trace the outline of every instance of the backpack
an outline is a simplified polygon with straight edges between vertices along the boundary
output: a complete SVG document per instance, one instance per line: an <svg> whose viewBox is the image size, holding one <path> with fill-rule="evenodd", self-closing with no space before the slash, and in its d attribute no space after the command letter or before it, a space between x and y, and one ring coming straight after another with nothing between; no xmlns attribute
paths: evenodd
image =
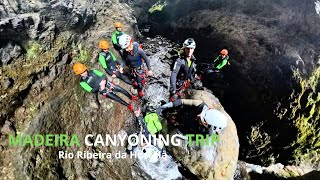
<svg viewBox="0 0 320 180"><path fill-rule="evenodd" d="M162 130L162 125L157 114L155 113L147 113L147 114L144 119L146 123L148 131L153 135L161 130Z"/></svg>

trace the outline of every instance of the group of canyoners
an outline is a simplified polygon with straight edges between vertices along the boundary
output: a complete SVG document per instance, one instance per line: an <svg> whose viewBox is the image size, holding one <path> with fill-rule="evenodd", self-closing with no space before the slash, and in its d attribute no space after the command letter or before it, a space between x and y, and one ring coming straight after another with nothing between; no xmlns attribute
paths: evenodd
<svg viewBox="0 0 320 180"><path fill-rule="evenodd" d="M74 64L73 69L75 74L80 76L80 86L89 92L102 94L104 97L109 98L120 103L125 106L136 115L137 119L143 130L144 134L159 134L163 126L159 121L159 115L166 109L176 110L174 118L174 122L178 122L184 126L181 130L182 133L207 134L211 135L220 131L227 126L227 118L223 113L200 100L192 99L181 99L181 95L189 86L193 79L202 77L196 76L196 59L193 54L196 47L196 44L193 38L187 38L184 42L178 57L174 64L170 79L170 97L169 102L155 109L150 109L146 112L144 118L141 112L140 108L135 110L132 104L125 101L116 94L117 92L122 93L132 101L138 100L144 96L143 88L145 87L147 77L153 76L153 72L150 64L150 60L138 42L134 42L131 36L122 32L122 24L116 21L115 26L115 31L112 36L112 43L114 48L120 54L121 62L117 61L116 57L109 49L109 43L105 40L100 40L99 45L100 51L98 59L105 72L113 78L119 78L124 82L132 86L138 90L138 96L131 95L128 91L116 84L108 80L106 75L102 72L97 70L89 70L84 64L78 63ZM220 54L209 67L219 70L229 63L228 49L222 49ZM143 153L150 153L150 161L158 160L155 155L154 151L159 150L163 152L165 148L158 143L154 146L145 146ZM124 66L128 66L131 72L131 77L125 76L123 70ZM145 63L147 68L142 65Z"/></svg>

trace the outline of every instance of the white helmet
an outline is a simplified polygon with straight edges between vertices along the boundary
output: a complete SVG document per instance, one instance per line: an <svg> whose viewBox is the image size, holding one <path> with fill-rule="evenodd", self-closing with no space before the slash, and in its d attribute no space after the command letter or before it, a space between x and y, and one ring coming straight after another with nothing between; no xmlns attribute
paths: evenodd
<svg viewBox="0 0 320 180"><path fill-rule="evenodd" d="M205 127L209 127L209 125L211 126L210 129L212 128L213 131L220 131L227 126L227 117L221 112L215 109L209 109L206 105L200 115L200 118Z"/></svg>
<svg viewBox="0 0 320 180"><path fill-rule="evenodd" d="M150 144L147 145L142 148L143 154L144 152L144 157L148 162L152 163L156 163L160 160L161 154L160 150L156 147Z"/></svg>
<svg viewBox="0 0 320 180"><path fill-rule="evenodd" d="M118 42L119 46L123 49L125 49L129 46L132 41L132 39L129 35L125 34L122 34L119 38Z"/></svg>
<svg viewBox="0 0 320 180"><path fill-rule="evenodd" d="M183 44L183 47L188 48L196 49L194 48L196 48L196 44L193 38L189 38L185 40Z"/></svg>

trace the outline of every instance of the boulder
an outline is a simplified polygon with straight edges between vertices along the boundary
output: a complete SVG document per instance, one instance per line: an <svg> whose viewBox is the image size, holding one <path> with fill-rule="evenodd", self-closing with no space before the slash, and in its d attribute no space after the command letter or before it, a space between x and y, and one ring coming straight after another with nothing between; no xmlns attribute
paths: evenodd
<svg viewBox="0 0 320 180"><path fill-rule="evenodd" d="M236 170L239 151L239 142L237 134L237 130L235 125L231 118L226 112L221 105L218 99L213 95L207 91L203 90L195 90L192 97L194 99L199 99L203 101L211 108L217 109L226 115L228 119L228 123L227 127L223 129L219 135L219 142L215 146L211 147L203 147L199 148L189 147L179 147L181 146L173 147L169 147L172 154L182 165L190 170L194 174L202 179L233 179L234 174Z"/></svg>

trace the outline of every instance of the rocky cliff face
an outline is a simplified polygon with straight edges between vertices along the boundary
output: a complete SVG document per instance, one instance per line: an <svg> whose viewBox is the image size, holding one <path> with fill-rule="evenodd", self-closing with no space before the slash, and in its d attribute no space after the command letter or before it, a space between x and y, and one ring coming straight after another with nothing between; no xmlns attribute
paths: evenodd
<svg viewBox="0 0 320 180"><path fill-rule="evenodd" d="M134 32L131 26L136 20L131 16L132 11L128 6L117 1L97 1L93 2L85 1L4 1L0 3L1 11L1 21L0 25L1 37L1 53L2 59L1 70L1 102L0 106L1 112L0 118L1 132L1 178L6 179L117 179L123 178L128 179L132 178L131 171L131 162L127 160L111 161L74 159L70 160L58 160L58 150L74 152L79 150L93 152L99 151L112 152L124 149L98 147L92 148L83 146L79 147L19 147L15 148L8 146L8 134L32 134L77 134L80 140L88 133L116 134L132 120L132 115L125 109L118 104L115 104L109 100L96 100L95 96L81 90L78 84L78 80L71 71L73 62L82 62L95 68L90 61L94 61L98 42L107 34L111 34L113 30L113 24L117 19L125 24L124 30L130 33ZM118 10L122 15L116 14L112 10Z"/></svg>
<svg viewBox="0 0 320 180"><path fill-rule="evenodd" d="M177 42L182 43L185 38L192 37L198 42L195 52L199 62L211 62L222 48L226 48L230 51L231 65L223 70L224 78L228 85L222 87L216 85L218 77L204 84L215 93L222 102L227 110L235 120L240 136L241 149L240 158L250 162L268 164L276 162L293 163L297 160L310 163L318 167L317 159L319 152L314 144L319 144L319 127L316 122L319 118L319 39L320 17L317 10L317 2L310 0L304 2L283 0L279 1L239 1L202 0L198 1L133 1L132 6L137 9L136 13L141 26L150 25L149 35L162 35Z"/></svg>

